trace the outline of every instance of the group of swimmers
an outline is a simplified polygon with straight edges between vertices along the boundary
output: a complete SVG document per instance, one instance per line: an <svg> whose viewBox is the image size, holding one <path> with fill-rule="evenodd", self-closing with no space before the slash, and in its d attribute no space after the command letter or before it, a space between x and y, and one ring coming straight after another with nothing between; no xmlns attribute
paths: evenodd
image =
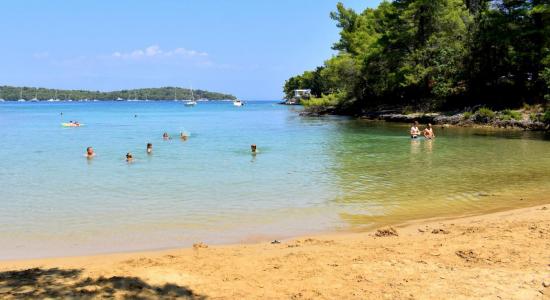
<svg viewBox="0 0 550 300"><path fill-rule="evenodd" d="M70 126L77 127L81 126L81 124L77 121L71 121L73 120L69 121L68 125Z"/></svg>
<svg viewBox="0 0 550 300"><path fill-rule="evenodd" d="M86 148L86 156L88 159L92 159L96 154L93 148L91 146ZM146 154L151 155L153 150L153 146L152 143L147 143L146 148ZM132 153L128 152L126 155L126 161L129 163L133 162L134 159ZM180 139L184 141L187 141L188 137L188 135L184 132L180 133ZM257 153L257 148L256 144L252 144L251 147L251 151L252 155ZM164 133L163 134L163 139L166 140L170 140L171 138L167 132L166 132Z"/></svg>
<svg viewBox="0 0 550 300"><path fill-rule="evenodd" d="M414 139L418 138L421 134L418 121L415 121L412 125L410 129L410 135L412 139ZM422 131L422 135L427 139L431 139L435 138L435 135L433 129L432 124L428 123L427 127Z"/></svg>

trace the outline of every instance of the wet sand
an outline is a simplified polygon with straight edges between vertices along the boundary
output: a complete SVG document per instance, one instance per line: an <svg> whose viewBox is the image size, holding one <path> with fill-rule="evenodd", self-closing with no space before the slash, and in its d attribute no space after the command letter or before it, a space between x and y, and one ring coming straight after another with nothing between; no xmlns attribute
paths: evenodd
<svg viewBox="0 0 550 300"><path fill-rule="evenodd" d="M279 244L264 243L240 245L210 246L199 243L192 248L186 249L79 257L0 262L0 299L23 298L68 297L91 298L115 297L214 299L455 299L550 299L550 204L540 206L441 221L428 220L366 232L305 237L283 241Z"/></svg>

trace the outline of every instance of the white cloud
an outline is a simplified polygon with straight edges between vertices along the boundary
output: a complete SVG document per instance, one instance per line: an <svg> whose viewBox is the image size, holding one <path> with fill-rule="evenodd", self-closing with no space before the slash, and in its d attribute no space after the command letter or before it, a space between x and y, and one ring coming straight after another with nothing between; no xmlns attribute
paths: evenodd
<svg viewBox="0 0 550 300"><path fill-rule="evenodd" d="M49 57L49 53L47 52L38 52L33 54L33 58L38 59L44 59Z"/></svg>
<svg viewBox="0 0 550 300"><path fill-rule="evenodd" d="M185 57L189 58L196 57L206 57L209 55L205 52L203 52L182 48L178 48L171 50L166 51L161 49L159 45L152 45L144 49L138 49L128 52L116 52L112 53L111 57L121 59L139 59L159 57Z"/></svg>

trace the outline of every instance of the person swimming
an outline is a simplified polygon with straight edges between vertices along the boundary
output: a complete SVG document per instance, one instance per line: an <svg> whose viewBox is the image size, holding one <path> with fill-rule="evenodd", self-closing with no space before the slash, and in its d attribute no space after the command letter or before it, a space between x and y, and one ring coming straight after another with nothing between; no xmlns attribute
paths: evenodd
<svg viewBox="0 0 550 300"><path fill-rule="evenodd" d="M147 154L152 154L152 149L153 151L152 147L152 143L147 143L146 150Z"/></svg>
<svg viewBox="0 0 550 300"><path fill-rule="evenodd" d="M170 137L166 131L163 135L163 139L165 140L169 140L170 138Z"/></svg>
<svg viewBox="0 0 550 300"><path fill-rule="evenodd" d="M185 142L188 138L188 135L186 133L182 132L180 134L180 139L184 140Z"/></svg>
<svg viewBox="0 0 550 300"><path fill-rule="evenodd" d="M256 144L252 144L251 147L251 151L253 154L257 153L257 148Z"/></svg>
<svg viewBox="0 0 550 300"><path fill-rule="evenodd" d="M423 134L426 139L431 139L435 138L435 133L434 135L432 124L428 123L427 128L424 129Z"/></svg>
<svg viewBox="0 0 550 300"><path fill-rule="evenodd" d="M89 159L93 158L95 155L95 153L92 147L87 147L86 152L86 157Z"/></svg>
<svg viewBox="0 0 550 300"><path fill-rule="evenodd" d="M131 162L133 161L133 157L131 153L129 151L126 155L126 160L127 162Z"/></svg>
<svg viewBox="0 0 550 300"><path fill-rule="evenodd" d="M418 129L418 125L419 125L418 121L414 121L414 122L410 129L410 134L411 138L417 138L420 134L420 130Z"/></svg>

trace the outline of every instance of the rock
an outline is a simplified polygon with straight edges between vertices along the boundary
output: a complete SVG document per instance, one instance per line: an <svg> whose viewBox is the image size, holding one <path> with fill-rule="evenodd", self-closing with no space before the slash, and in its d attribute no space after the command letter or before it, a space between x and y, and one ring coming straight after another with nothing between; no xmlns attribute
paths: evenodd
<svg viewBox="0 0 550 300"><path fill-rule="evenodd" d="M380 237L397 236L398 236L398 234L396 230L394 228L390 227L391 228L383 229L379 229L375 234L375 236Z"/></svg>
<svg viewBox="0 0 550 300"><path fill-rule="evenodd" d="M270 243L273 244L279 244L282 243L278 240L274 240Z"/></svg>
<svg viewBox="0 0 550 300"><path fill-rule="evenodd" d="M204 248L208 248L208 245L201 242L199 243L197 243L193 244L193 248L195 249Z"/></svg>
<svg viewBox="0 0 550 300"><path fill-rule="evenodd" d="M442 229L438 228L440 229L433 229L431 233L434 234L449 234L450 232L446 230Z"/></svg>
<svg viewBox="0 0 550 300"><path fill-rule="evenodd" d="M543 281L542 283L543 287L547 288L550 287L550 280L546 281Z"/></svg>

